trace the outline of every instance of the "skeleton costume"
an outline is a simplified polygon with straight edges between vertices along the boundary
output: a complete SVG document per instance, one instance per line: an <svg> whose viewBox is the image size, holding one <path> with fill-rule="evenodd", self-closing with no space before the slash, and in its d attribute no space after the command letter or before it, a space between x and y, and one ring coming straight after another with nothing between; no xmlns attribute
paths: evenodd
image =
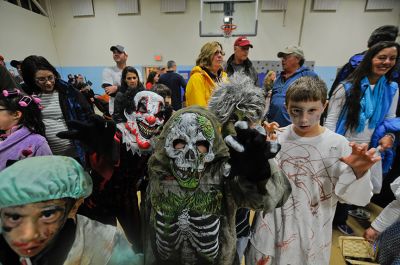
<svg viewBox="0 0 400 265"><path fill-rule="evenodd" d="M142 237L141 220L139 212L137 193L147 174L147 162L153 150L154 142L154 136L164 121L164 101L162 97L154 92L146 91L140 91L134 95L133 100L132 109L126 108L124 113L127 121L117 124L117 131L114 137L114 141L119 147L119 163L111 169L112 175L105 177L103 173L108 171L101 167L92 166L92 170L91 174L94 180L94 186L95 192L85 203L80 209L80 213L94 219L104 223L116 225L116 218L119 221L129 241L132 243L135 250L142 252Z"/></svg>
<svg viewBox="0 0 400 265"><path fill-rule="evenodd" d="M286 179L276 167L272 166L270 172L271 177L267 176L258 183L263 183L263 195L247 177L238 175L234 176L230 175L229 150L221 136L219 123L214 115L201 107L193 106L181 110L175 113L165 125L156 145L155 151L149 161L149 186L147 191L145 213L146 222L145 253L145 264L203 265L212 264L228 265L239 264L235 244L236 240L235 223L236 209L243 207L258 209L271 210L285 202L288 196L288 184Z"/></svg>

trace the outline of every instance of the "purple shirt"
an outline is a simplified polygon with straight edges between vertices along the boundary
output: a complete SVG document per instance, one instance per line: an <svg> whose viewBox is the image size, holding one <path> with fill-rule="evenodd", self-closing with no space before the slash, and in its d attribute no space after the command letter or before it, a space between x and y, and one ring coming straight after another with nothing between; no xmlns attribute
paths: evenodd
<svg viewBox="0 0 400 265"><path fill-rule="evenodd" d="M38 134L33 133L25 127L21 127L21 128L14 132L9 135L4 141L0 142L0 171L4 169L8 160L20 160L29 157L38 156L53 155L48 144L45 137Z"/></svg>

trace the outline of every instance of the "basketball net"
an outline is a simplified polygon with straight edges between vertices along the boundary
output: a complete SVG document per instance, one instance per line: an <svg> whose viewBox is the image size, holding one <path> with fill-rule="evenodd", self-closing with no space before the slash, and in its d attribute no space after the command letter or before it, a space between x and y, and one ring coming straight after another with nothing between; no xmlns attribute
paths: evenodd
<svg viewBox="0 0 400 265"><path fill-rule="evenodd" d="M221 27L221 29L223 32L224 37L227 38L231 37L232 35L232 33L235 29L236 31L237 25L233 24L223 24Z"/></svg>

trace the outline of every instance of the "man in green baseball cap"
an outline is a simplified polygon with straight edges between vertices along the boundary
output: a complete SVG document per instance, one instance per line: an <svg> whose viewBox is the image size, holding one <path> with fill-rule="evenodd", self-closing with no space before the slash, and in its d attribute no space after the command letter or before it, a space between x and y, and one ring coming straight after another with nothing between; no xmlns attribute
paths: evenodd
<svg viewBox="0 0 400 265"><path fill-rule="evenodd" d="M37 265L50 264L54 265L61 264L66 265L79 264L84 265L143 264L143 255L134 253L130 245L122 233L118 231L116 227L105 225L76 214L80 204L92 191L92 180L79 163L72 158L60 156L43 156L29 158L19 161L0 172L0 221L1 225L0 244L0 265L28 264Z"/></svg>

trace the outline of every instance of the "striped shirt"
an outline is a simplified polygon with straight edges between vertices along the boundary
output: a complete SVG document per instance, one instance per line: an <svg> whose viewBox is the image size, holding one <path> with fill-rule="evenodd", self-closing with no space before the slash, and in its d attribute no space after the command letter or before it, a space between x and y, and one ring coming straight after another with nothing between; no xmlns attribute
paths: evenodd
<svg viewBox="0 0 400 265"><path fill-rule="evenodd" d="M68 129L67 125L62 113L59 100L59 95L57 91L54 91L53 93L40 95L41 101L41 105L44 107L42 111L43 117L43 121L45 125L46 129L46 137L49 144L51 150L54 155L61 155L73 157L77 157L77 153L76 149L71 140L66 139L62 139L56 136L57 133L63 131L67 131Z"/></svg>

